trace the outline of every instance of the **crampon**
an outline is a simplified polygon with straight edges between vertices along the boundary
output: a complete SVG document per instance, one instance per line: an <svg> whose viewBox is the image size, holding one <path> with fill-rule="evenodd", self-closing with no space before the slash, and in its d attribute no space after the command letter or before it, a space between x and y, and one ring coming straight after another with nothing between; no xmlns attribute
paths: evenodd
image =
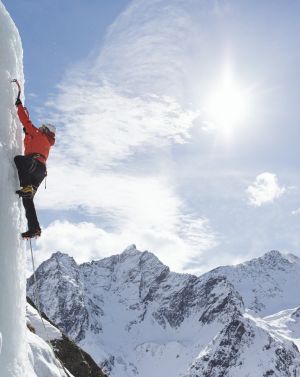
<svg viewBox="0 0 300 377"><path fill-rule="evenodd" d="M33 238L37 238L41 236L41 229L38 229L34 230L29 230L23 233L21 233L22 238L26 240Z"/></svg>

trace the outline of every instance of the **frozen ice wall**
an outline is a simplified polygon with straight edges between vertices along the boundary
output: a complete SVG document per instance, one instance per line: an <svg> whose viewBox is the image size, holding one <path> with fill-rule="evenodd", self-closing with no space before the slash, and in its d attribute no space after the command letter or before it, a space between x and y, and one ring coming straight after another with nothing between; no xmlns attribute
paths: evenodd
<svg viewBox="0 0 300 377"><path fill-rule="evenodd" d="M23 227L21 216L21 203L15 194L18 184L17 176L13 161L14 155L22 153L22 130L17 120L14 102L16 94L16 89L10 80L16 77L23 83L23 68L22 63L23 55L21 41L17 28L0 0L0 373L1 377L16 377L27 376L28 365L26 361L27 347L25 337L25 251L20 236L20 232Z"/></svg>
<svg viewBox="0 0 300 377"><path fill-rule="evenodd" d="M23 87L24 80L23 73L23 54L21 40L17 28L0 0L0 377L63 377L65 374L55 358L51 349L43 339L27 330L26 323L26 271L25 244L21 239L20 233L24 228L22 212L22 203L15 193L19 185L16 169L14 163L14 156L22 153L23 138L21 125L18 119L14 103L17 92L16 84L11 83L11 78L18 78Z"/></svg>

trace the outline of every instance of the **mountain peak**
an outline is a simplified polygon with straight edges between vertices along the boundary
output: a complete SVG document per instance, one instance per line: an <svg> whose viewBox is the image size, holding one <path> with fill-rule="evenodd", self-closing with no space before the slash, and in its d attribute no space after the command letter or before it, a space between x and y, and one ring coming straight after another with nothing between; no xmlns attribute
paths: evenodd
<svg viewBox="0 0 300 377"><path fill-rule="evenodd" d="M295 288L300 284L300 262L299 258L291 254L287 255L275 250L271 250L262 256L240 264L235 266L228 266L217 268L211 272L215 275L221 275L226 276L243 298L246 308L250 309L264 316L273 314L282 310L299 306L299 301L294 292Z"/></svg>
<svg viewBox="0 0 300 377"><path fill-rule="evenodd" d="M59 251L55 252L54 252L48 260L43 261L41 265L39 266L38 270L43 271L44 274L48 271L58 270L63 269L76 269L78 265L77 264L73 257L65 253L63 253Z"/></svg>
<svg viewBox="0 0 300 377"><path fill-rule="evenodd" d="M279 259L283 259L284 257L284 255L277 250L270 250L270 251L265 253L262 257L264 259L274 259L278 260Z"/></svg>
<svg viewBox="0 0 300 377"><path fill-rule="evenodd" d="M282 263L287 264L292 264L299 263L299 258L296 256L292 254L285 254L280 252L276 250L271 250L263 255L262 257L257 259L257 260L261 261L266 262L274 266L280 266Z"/></svg>
<svg viewBox="0 0 300 377"><path fill-rule="evenodd" d="M137 250L137 249L135 244L132 244L130 245L124 250L122 254L135 254L140 251Z"/></svg>
<svg viewBox="0 0 300 377"><path fill-rule="evenodd" d="M70 256L66 253L64 253L60 251L55 251L57 252L52 253L51 257L61 258L65 257L69 257L70 259Z"/></svg>
<svg viewBox="0 0 300 377"><path fill-rule="evenodd" d="M68 255L67 253L63 253L59 251L57 251L52 254L49 260L50 261L54 260L58 263L69 264L77 264L72 256Z"/></svg>

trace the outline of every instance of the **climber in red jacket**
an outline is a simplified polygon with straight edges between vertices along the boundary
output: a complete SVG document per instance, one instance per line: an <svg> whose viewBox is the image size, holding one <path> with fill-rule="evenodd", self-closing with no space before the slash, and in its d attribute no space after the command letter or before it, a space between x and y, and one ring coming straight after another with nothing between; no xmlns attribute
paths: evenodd
<svg viewBox="0 0 300 377"><path fill-rule="evenodd" d="M47 174L46 163L51 146L53 146L55 142L55 127L50 124L43 124L40 128L36 128L32 123L26 108L24 108L18 95L15 105L16 105L19 118L24 128L23 129L25 133L24 146L24 155L19 155L14 158L18 173L21 189L17 190L16 192L22 199L25 210L25 214L28 222L28 231L22 233L22 237L25 239L41 236L41 230L37 217L33 199L36 192L39 186Z"/></svg>

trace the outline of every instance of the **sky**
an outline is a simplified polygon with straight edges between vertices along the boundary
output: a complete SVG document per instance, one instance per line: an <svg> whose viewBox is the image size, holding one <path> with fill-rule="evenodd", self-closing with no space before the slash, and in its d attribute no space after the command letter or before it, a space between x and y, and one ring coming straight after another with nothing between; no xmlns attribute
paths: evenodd
<svg viewBox="0 0 300 377"><path fill-rule="evenodd" d="M174 271L200 274L218 266L243 262L274 249L300 256L300 239L299 120L300 26L298 20L300 3L295 1L165 0L116 0L109 2L90 0L23 0L2 0L19 29L24 48L25 101L34 124L51 121L57 128L57 142L48 161L47 189L41 186L35 200L43 232L35 247L39 262L58 250L72 255L78 263L102 258L120 252L132 243L140 250L153 252Z"/></svg>

